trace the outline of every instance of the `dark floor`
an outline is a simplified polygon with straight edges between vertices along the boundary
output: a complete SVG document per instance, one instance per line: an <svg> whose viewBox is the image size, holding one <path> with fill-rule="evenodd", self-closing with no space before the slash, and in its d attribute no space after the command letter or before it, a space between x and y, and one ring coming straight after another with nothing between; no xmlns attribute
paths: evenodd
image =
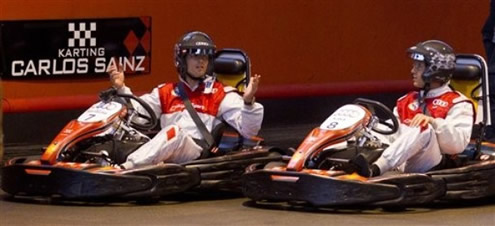
<svg viewBox="0 0 495 226"><path fill-rule="evenodd" d="M292 207L282 204L270 206L262 205L257 205L245 198L240 197L207 195L185 195L173 197L152 205L140 205L133 203L74 203L70 204L58 203L53 203L43 200L21 202L5 199L5 195L0 190L0 225L126 225L237 225L338 225L357 226L390 225L419 226L424 225L447 226L490 226L495 224L495 200L489 200L482 202L458 204L446 206L438 205L434 206L409 208L400 212L391 212L380 209L317 209Z"/></svg>

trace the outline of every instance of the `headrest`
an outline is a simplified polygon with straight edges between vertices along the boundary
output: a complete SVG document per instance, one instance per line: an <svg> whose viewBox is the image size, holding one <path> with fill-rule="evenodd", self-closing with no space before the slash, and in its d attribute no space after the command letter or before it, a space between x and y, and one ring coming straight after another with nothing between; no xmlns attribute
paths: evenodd
<svg viewBox="0 0 495 226"><path fill-rule="evenodd" d="M231 51L225 52L219 51L214 61L214 72L218 74L231 74L236 75L244 73L246 70L246 59L244 55L240 52L229 52Z"/></svg>
<svg viewBox="0 0 495 226"><path fill-rule="evenodd" d="M465 58L457 56L456 63L454 74L453 72L453 79L460 80L478 80L481 78L482 74L482 69L481 62L480 62L474 58Z"/></svg>

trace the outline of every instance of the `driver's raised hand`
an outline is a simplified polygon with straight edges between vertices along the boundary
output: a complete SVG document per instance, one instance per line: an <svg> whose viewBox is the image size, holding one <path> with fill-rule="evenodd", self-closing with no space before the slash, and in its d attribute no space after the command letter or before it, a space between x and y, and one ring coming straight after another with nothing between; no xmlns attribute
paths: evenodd
<svg viewBox="0 0 495 226"><path fill-rule="evenodd" d="M244 92L243 98L245 103L251 103L254 101L254 97L256 93L258 88L261 75L256 74L253 76L251 76L250 81Z"/></svg>
<svg viewBox="0 0 495 226"><path fill-rule="evenodd" d="M109 74L110 80L111 83L114 88L119 89L123 87L124 85L124 81L125 77L121 66L118 66L112 65L108 68L107 73Z"/></svg>

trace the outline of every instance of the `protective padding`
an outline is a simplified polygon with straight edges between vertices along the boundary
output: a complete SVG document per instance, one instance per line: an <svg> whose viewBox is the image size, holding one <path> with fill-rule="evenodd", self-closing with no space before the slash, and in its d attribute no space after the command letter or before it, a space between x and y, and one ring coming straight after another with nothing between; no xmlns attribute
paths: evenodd
<svg viewBox="0 0 495 226"><path fill-rule="evenodd" d="M249 78L249 60L246 54L242 50L234 49L225 49L217 52L214 63L214 71L216 75L217 80L221 82L225 85L230 86L237 88L238 91L243 92Z"/></svg>
<svg viewBox="0 0 495 226"><path fill-rule="evenodd" d="M217 79L225 85L235 87L239 92L243 92L245 88L244 83L242 82L246 76L245 74L230 75L226 74L217 74ZM240 81L241 83L242 84L238 85Z"/></svg>
<svg viewBox="0 0 495 226"><path fill-rule="evenodd" d="M478 112L478 100L474 99L474 97L479 97L481 94L479 89L473 93L474 95L475 96L471 95L473 90L477 88L477 87L480 83L480 81L470 80L456 80L452 79L450 83L451 86L456 90L462 93L472 101L475 106L475 108Z"/></svg>
<svg viewBox="0 0 495 226"><path fill-rule="evenodd" d="M456 90L462 93L471 100L474 104L476 109L478 110L478 99L481 95L481 89L478 88L481 83L483 74L482 69L481 62L473 58L467 58L458 56L456 60L456 67L451 80L450 85Z"/></svg>

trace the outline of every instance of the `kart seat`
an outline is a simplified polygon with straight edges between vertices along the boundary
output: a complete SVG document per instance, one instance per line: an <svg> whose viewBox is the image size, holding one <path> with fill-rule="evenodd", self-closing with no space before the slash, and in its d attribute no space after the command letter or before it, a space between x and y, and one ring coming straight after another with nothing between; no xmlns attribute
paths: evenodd
<svg viewBox="0 0 495 226"><path fill-rule="evenodd" d="M476 119L477 119L476 124L481 123L485 125L491 125L489 108L488 77L488 73L486 63L484 59L481 56L473 54L460 54L456 56L456 66L450 85L455 89L471 99L475 105L475 108L477 112Z"/></svg>
<svg viewBox="0 0 495 226"><path fill-rule="evenodd" d="M216 52L214 63L214 72L218 81L219 81L226 85L236 88L239 92L243 92L244 88L248 84L250 76L250 62L248 57L246 53L239 49L223 49Z"/></svg>
<svg viewBox="0 0 495 226"><path fill-rule="evenodd" d="M473 101L476 111L476 121L473 127L472 138L475 144L468 147L459 157L467 157L467 159L474 159L481 150L481 143L484 139L485 131L485 127L491 124L490 115L489 88L487 65L483 57L473 54L458 54L456 57L456 66L450 85L456 90L462 93Z"/></svg>
<svg viewBox="0 0 495 226"><path fill-rule="evenodd" d="M455 89L471 99L475 105L478 112L477 106L481 96L481 90L480 90L482 82L483 70L482 63L476 59L471 57L467 57L463 55L458 55L456 61L456 66L451 82L451 86Z"/></svg>
<svg viewBox="0 0 495 226"><path fill-rule="evenodd" d="M222 49L216 52L214 63L214 71L217 81L219 81L225 85L236 88L238 92L242 92L249 81L250 75L250 62L246 53L239 49ZM244 138L231 126L225 122L222 122L213 129L212 135L218 148L217 153L212 153L208 150L204 150L200 158L201 159L207 158L213 155L218 156L232 151L236 151L245 147L257 146L263 139L258 137Z"/></svg>

